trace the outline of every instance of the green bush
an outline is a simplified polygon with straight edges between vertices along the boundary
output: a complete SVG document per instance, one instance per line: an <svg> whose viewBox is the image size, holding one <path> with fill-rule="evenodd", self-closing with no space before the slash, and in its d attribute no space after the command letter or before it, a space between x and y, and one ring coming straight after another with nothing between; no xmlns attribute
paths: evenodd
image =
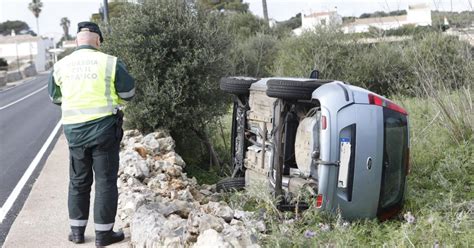
<svg viewBox="0 0 474 248"><path fill-rule="evenodd" d="M418 88L424 88L429 87L435 89L458 89L465 85L473 85L474 77L474 61L473 63L474 49L466 42L461 42L456 36L448 36L441 33L432 33L417 37L404 45L404 52L403 56L415 77L413 83L418 86L423 86Z"/></svg>
<svg viewBox="0 0 474 248"><path fill-rule="evenodd" d="M397 36L418 35L423 35L429 33L435 32L439 32L440 31L431 26L417 26L413 25L409 24L411 25L405 25L401 27L396 29L392 29L384 31L384 36Z"/></svg>
<svg viewBox="0 0 474 248"><path fill-rule="evenodd" d="M281 41L278 45L278 50L272 71L275 76L291 76L306 77L313 68L320 70L322 78L342 80L358 86L363 86L383 95L390 95L394 93L416 95L429 83L433 89L458 89L465 85L471 85L474 80L473 48L468 43L460 41L456 38L435 32L428 32L415 35L412 40L397 42L386 42L365 40L333 30L321 29L314 32L308 32L298 37L289 37Z"/></svg>
<svg viewBox="0 0 474 248"><path fill-rule="evenodd" d="M256 35L259 33L268 33L269 29L264 20L250 13L246 12L247 13L229 13L223 17L227 24L227 29L229 33L233 36L235 44L239 44L247 39Z"/></svg>
<svg viewBox="0 0 474 248"><path fill-rule="evenodd" d="M243 75L255 77L266 77L271 76L271 65L273 64L276 53L277 38L272 35L260 33L236 44L232 51L233 71L232 75Z"/></svg>
<svg viewBox="0 0 474 248"><path fill-rule="evenodd" d="M210 10L225 11L246 12L248 11L249 5L248 3L244 3L240 0L199 0L196 2L205 8Z"/></svg>
<svg viewBox="0 0 474 248"><path fill-rule="evenodd" d="M472 5L471 7L471 11L454 12L444 11L432 11L432 26L435 27L442 27L444 24L444 18L446 17L451 27L462 28L467 28L471 26L474 21L474 11L472 11Z"/></svg>
<svg viewBox="0 0 474 248"><path fill-rule="evenodd" d="M218 79L229 71L229 63L227 59L227 52L229 48L229 38L216 15L197 9L183 1L169 1L165 0L152 3L147 3L130 8L125 15L118 19L112 19L112 31L104 44L104 50L117 56L123 60L136 80L137 86L136 98L128 105L126 111L131 125L143 131L152 131L159 127L171 128L177 132L184 130L197 129L204 127L209 122L218 117L227 110L224 104L226 97L219 92Z"/></svg>
<svg viewBox="0 0 474 248"><path fill-rule="evenodd" d="M351 62L347 63L347 67L342 70L347 70L343 79L352 84L362 86L370 90L381 94L388 95L394 92L404 91L411 86L409 84L412 80L412 74L410 71L410 67L403 59L403 47L399 45L387 43L381 43L362 46L359 46L358 51L356 56L349 59Z"/></svg>
<svg viewBox="0 0 474 248"><path fill-rule="evenodd" d="M136 81L136 96L127 106L125 110L129 126L145 132L153 131L159 127L170 129L176 140L182 140L192 132L194 137L198 137L212 155L214 165L219 163L211 144L208 125L216 120L227 111L228 96L219 90L219 78L230 73L229 53L231 41L220 15L200 9L184 0L175 1L167 0L162 0L131 6L123 16L111 20L111 33L105 38L104 51L116 55L124 61Z"/></svg>
<svg viewBox="0 0 474 248"><path fill-rule="evenodd" d="M351 56L353 52L351 43L344 43L344 35L341 31L328 29L319 29L314 32L306 32L298 37L289 37L281 41L273 68L273 74L276 76L308 77L309 73L315 68L319 70L324 78L340 79L345 71L346 65L348 63L347 58Z"/></svg>

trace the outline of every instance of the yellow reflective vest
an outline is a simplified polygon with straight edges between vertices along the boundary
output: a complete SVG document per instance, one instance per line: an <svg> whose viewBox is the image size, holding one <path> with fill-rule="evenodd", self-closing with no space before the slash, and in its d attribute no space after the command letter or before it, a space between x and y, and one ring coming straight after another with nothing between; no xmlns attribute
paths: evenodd
<svg viewBox="0 0 474 248"><path fill-rule="evenodd" d="M55 79L55 83L60 87L62 95L62 124L69 124L82 123L113 114L121 101L116 92L115 85L115 78L117 58L98 51L93 49L80 49L67 56L55 64L53 75Z"/></svg>

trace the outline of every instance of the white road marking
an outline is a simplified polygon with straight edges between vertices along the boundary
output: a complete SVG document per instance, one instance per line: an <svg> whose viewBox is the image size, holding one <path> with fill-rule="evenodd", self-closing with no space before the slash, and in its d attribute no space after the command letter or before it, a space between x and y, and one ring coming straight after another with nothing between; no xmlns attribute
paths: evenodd
<svg viewBox="0 0 474 248"><path fill-rule="evenodd" d="M25 172L4 204L0 209L0 223L2 223L5 218L7 214L10 210L30 177L33 172L36 168L43 157L45 153L48 148L61 127L61 121L59 121L42 147L28 167L28 168Z"/></svg>
<svg viewBox="0 0 474 248"><path fill-rule="evenodd" d="M36 94L47 87L47 85L45 85L45 86L25 96L17 100L2 107L0 107L0 110L6 109L7 108L19 102L20 102L33 95Z"/></svg>
<svg viewBox="0 0 474 248"><path fill-rule="evenodd" d="M34 79L29 79L24 81L24 82L19 83L9 87L5 86L4 85L2 89L0 86L0 93L6 92L16 88L19 86L26 85L31 82L32 82L37 78L32 78Z"/></svg>

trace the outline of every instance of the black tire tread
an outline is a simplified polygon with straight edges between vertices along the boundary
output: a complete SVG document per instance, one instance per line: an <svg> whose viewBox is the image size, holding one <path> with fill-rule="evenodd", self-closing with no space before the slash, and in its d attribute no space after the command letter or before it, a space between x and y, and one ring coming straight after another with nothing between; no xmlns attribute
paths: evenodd
<svg viewBox="0 0 474 248"><path fill-rule="evenodd" d="M220 79L220 89L225 92L237 95L248 95L251 84L252 84L259 80L255 78L245 77L225 77Z"/></svg>
<svg viewBox="0 0 474 248"><path fill-rule="evenodd" d="M238 177L234 178L225 178L216 183L216 191L219 192L230 192L238 190L243 190L245 187L245 178L243 177Z"/></svg>
<svg viewBox="0 0 474 248"><path fill-rule="evenodd" d="M290 80L270 79L267 83L267 88L266 92L269 97L273 97L278 98L292 100L310 100L313 91L322 85L326 83L332 82L334 80L312 80L302 81Z"/></svg>

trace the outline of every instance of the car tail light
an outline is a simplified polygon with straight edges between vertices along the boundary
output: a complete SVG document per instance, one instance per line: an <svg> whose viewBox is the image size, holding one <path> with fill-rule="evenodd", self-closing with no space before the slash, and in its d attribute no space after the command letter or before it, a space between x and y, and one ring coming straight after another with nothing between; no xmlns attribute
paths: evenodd
<svg viewBox="0 0 474 248"><path fill-rule="evenodd" d="M322 194L318 194L316 200L316 206L317 208L321 208L321 207L323 203L323 196Z"/></svg>
<svg viewBox="0 0 474 248"><path fill-rule="evenodd" d="M408 113L405 109L398 105L388 100L373 94L369 94L368 96L369 100L369 104L385 107L389 109L393 110L404 115L408 115Z"/></svg>
<svg viewBox="0 0 474 248"><path fill-rule="evenodd" d="M327 120L326 116L323 115L321 118L321 126L322 130L326 130L327 128Z"/></svg>

